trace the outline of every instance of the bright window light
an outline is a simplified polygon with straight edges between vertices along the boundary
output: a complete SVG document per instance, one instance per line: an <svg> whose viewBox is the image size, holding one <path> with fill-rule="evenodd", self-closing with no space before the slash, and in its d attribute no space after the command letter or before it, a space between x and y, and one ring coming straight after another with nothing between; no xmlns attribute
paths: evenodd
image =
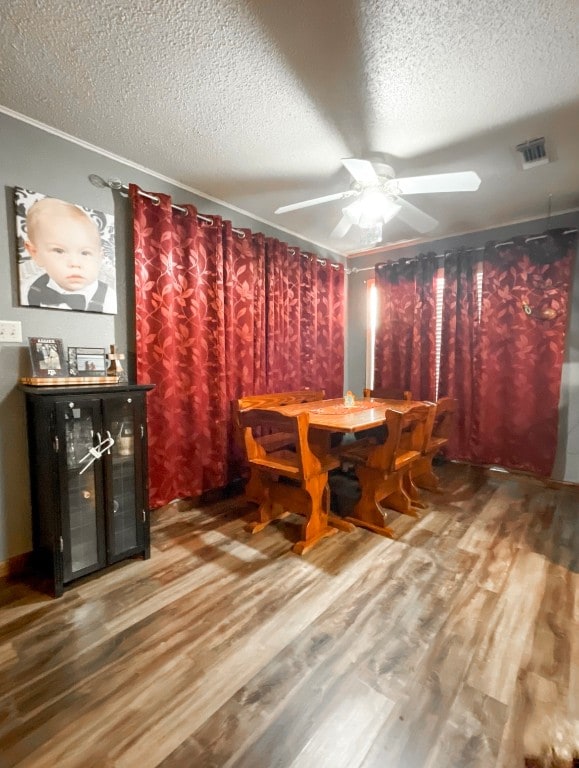
<svg viewBox="0 0 579 768"><path fill-rule="evenodd" d="M436 282L435 311L435 401L439 396L440 371L441 351L442 325L442 316L444 289L445 282L444 273L444 268L440 267L438 272Z"/></svg>
<svg viewBox="0 0 579 768"><path fill-rule="evenodd" d="M367 336L366 359L366 386L371 389L374 385L374 368L375 362L374 351L378 318L378 298L375 280L371 279L367 283ZM435 400L440 397L440 377L443 305L445 281L443 264L437 271L435 287ZM480 322L482 307L482 287L483 273L482 263L477 267L476 282L476 289L478 302L477 311L478 321Z"/></svg>
<svg viewBox="0 0 579 768"><path fill-rule="evenodd" d="M367 332L366 355L366 387L372 389L374 384L374 350L376 334L378 305L377 296L377 291L374 278L367 280Z"/></svg>

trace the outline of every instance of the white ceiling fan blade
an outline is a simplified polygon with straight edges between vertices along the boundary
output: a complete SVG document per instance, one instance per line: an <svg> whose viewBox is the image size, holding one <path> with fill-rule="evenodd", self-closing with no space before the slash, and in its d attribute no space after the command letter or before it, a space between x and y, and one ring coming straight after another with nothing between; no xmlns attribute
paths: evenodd
<svg viewBox="0 0 579 768"><path fill-rule="evenodd" d="M352 158L348 158L346 159L341 159L343 164L356 181L363 185L379 184L379 179L371 162L367 160Z"/></svg>
<svg viewBox="0 0 579 768"><path fill-rule="evenodd" d="M396 200L396 201L385 198L382 209L382 219L383 223L388 223L392 219L398 214L400 213L401 207L400 201Z"/></svg>
<svg viewBox="0 0 579 768"><path fill-rule="evenodd" d="M402 198L397 198L396 203L400 206L399 217L407 224L419 232L424 233L432 230L438 225L438 221L433 218Z"/></svg>
<svg viewBox="0 0 579 768"><path fill-rule="evenodd" d="M481 180L477 173L473 171L451 173L437 174L394 179L393 183L396 187L397 194L414 194L448 192L463 191L477 191L480 185Z"/></svg>
<svg viewBox="0 0 579 768"><path fill-rule="evenodd" d="M315 205L349 197L357 193L353 191L346 191L299 202L297 203L279 207L273 212L277 214L283 213Z"/></svg>
<svg viewBox="0 0 579 768"><path fill-rule="evenodd" d="M352 224L351 220L344 214L336 226L332 231L330 235L331 238L341 238L345 236L351 228Z"/></svg>

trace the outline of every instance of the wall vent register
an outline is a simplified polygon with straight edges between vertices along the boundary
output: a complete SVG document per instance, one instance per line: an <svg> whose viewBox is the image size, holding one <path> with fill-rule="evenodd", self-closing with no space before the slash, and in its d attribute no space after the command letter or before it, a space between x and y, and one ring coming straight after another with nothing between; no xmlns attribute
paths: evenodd
<svg viewBox="0 0 579 768"><path fill-rule="evenodd" d="M522 154L522 166L525 170L549 163L550 161L547 155L545 144L545 138L541 137L520 144L516 146L517 151Z"/></svg>

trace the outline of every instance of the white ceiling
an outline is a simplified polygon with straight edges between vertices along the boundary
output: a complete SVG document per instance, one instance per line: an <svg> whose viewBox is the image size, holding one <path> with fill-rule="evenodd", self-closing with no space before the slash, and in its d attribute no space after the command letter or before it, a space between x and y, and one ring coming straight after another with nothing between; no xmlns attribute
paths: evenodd
<svg viewBox="0 0 579 768"><path fill-rule="evenodd" d="M352 179L339 160L344 157L385 158L400 176L473 169L483 180L478 192L412 196L412 202L441 222L424 240L493 227L579 207L579 2L573 0L102 0L4 0L0 8L0 104L173 179L311 241L350 254L361 249L360 232L354 229L343 241L329 239L344 204L340 201L275 216L275 208L287 204L347 189ZM552 163L524 172L514 145L544 135ZM396 219L384 226L384 245L418 238L417 233Z"/></svg>

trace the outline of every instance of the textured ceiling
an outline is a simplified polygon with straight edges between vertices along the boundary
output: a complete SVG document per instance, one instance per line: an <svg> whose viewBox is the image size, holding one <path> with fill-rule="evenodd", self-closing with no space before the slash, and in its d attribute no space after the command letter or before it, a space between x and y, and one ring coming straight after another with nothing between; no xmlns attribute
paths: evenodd
<svg viewBox="0 0 579 768"><path fill-rule="evenodd" d="M483 180L478 192L413 196L412 201L441 223L425 240L504 224L579 207L579 3L575 0L292 0L79 0L4 0L0 7L0 105L91 143L333 250L355 253L362 245L356 228L343 240L329 239L345 203L335 202L275 216L276 207L349 188L351 178L339 160L344 157L385 157L399 176L473 169ZM523 172L515 144L544 135L552 163ZM384 226L384 244L418 238L417 233L396 219Z"/></svg>

